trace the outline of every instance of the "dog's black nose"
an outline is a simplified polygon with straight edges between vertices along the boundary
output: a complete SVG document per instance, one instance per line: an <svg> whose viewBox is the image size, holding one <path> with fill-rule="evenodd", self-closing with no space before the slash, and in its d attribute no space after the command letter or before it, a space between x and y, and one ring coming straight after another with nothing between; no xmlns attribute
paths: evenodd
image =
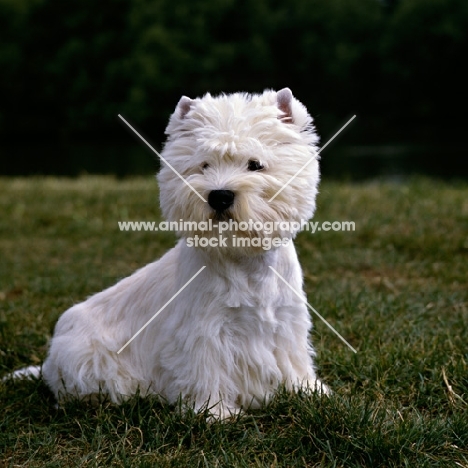
<svg viewBox="0 0 468 468"><path fill-rule="evenodd" d="M208 198L208 202L211 207L218 212L222 212L229 208L233 204L235 196L234 192L227 190L214 190L210 192Z"/></svg>

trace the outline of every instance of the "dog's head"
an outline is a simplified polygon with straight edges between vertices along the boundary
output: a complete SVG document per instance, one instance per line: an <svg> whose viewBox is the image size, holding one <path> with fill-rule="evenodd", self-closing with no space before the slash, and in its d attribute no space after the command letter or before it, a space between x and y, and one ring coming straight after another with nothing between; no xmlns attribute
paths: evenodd
<svg viewBox="0 0 468 468"><path fill-rule="evenodd" d="M168 221L204 223L211 219L214 226L220 222L231 222L230 229L221 234L226 237L259 238L293 238L297 231L297 223L308 220L314 214L319 174L318 158L316 146L318 139L306 108L286 88L278 92L268 90L259 95L238 93L213 97L209 94L194 100L182 96L169 122L166 131L168 138L162 153L161 170L159 175L161 208ZM180 233L187 238L196 234L209 238L217 237L219 233L216 227L211 231L203 231L185 224L190 228ZM235 223L245 222L238 230ZM250 251L263 251L255 247Z"/></svg>

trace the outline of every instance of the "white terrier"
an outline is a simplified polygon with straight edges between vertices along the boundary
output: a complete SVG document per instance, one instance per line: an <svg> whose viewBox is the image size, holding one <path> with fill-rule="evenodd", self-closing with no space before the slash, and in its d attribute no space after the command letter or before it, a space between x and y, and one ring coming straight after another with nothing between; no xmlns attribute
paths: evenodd
<svg viewBox="0 0 468 468"><path fill-rule="evenodd" d="M171 403L180 397L197 410L208 404L216 417L226 417L242 408L258 406L269 398L281 384L291 390L302 387L327 392L327 388L317 379L312 359L314 352L309 341L311 322L302 285L302 273L293 244L283 242L294 237L302 220L308 220L314 214L319 172L316 145L318 138L306 109L287 88L278 92L266 91L260 95L236 94L213 97L208 94L200 99L181 98L166 130L168 137L162 156L172 168L163 162L159 176L161 207L167 221L193 221L191 230L183 232L176 246L160 259L65 312L58 321L47 358L42 366L42 375L60 402L72 396L91 398L101 393L117 403L135 394L164 396ZM217 240L221 234L216 223L231 221L256 221L256 228L248 231L239 229L221 233L229 240L226 246L190 247L188 241L196 236ZM282 243L267 250L253 240L282 239ZM257 229L258 223L276 222L274 231ZM172 297L172 301L138 335L134 336ZM195 227L210 220L215 225L211 232ZM15 372L17 376L39 372L33 367ZM240 247L231 242L240 238L251 241ZM278 275L299 293L299 298ZM278 227L289 223L294 229ZM175 171L189 183L184 183Z"/></svg>

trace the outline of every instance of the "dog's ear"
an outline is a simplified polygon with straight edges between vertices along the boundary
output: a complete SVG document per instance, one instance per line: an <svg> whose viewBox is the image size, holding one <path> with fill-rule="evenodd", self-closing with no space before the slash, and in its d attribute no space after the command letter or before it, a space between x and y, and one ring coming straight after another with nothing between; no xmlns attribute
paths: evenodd
<svg viewBox="0 0 468 468"><path fill-rule="evenodd" d="M283 114L280 118L283 122L288 123L293 123L292 110L292 102L293 96L291 91L289 88L285 88L277 92L277 105L279 109Z"/></svg>
<svg viewBox="0 0 468 468"><path fill-rule="evenodd" d="M177 105L177 109L179 114L179 116L182 120L190 110L193 102L192 99L191 99L186 96L182 96Z"/></svg>

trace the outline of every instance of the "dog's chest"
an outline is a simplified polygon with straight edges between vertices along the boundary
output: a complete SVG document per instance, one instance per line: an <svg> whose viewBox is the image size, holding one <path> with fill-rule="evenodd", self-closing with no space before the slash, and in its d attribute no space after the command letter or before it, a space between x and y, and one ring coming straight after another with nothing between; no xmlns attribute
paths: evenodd
<svg viewBox="0 0 468 468"><path fill-rule="evenodd" d="M260 275L233 275L219 285L220 296L218 298L225 306L242 311L247 315L250 315L250 311L254 310L263 317L271 317L275 307L282 306L291 305L290 295L284 296L276 281L270 277L266 278Z"/></svg>
<svg viewBox="0 0 468 468"><path fill-rule="evenodd" d="M236 336L238 338L243 337L247 339L254 336L261 336L274 335L278 327L280 319L276 309L271 306L250 307L246 306L238 307L226 307L222 313L223 318L221 328L224 335Z"/></svg>

